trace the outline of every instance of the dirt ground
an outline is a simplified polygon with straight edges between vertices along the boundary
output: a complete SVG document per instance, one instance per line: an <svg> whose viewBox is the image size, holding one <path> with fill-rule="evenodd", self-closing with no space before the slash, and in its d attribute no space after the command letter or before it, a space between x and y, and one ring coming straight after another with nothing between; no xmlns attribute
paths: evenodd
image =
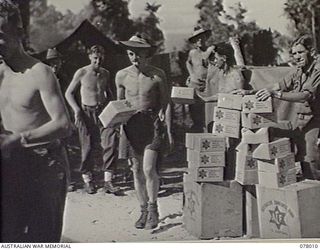
<svg viewBox="0 0 320 250"><path fill-rule="evenodd" d="M79 166L79 146L69 146L69 156L72 169L71 177L76 190L68 193L67 197L62 242L77 243L131 242L154 241L193 241L197 239L189 234L184 227L182 220L183 188L183 175L186 165L183 147L170 157L167 157L162 163L161 172L161 186L158 200L160 216L160 223L158 227L152 230L139 230L134 227L134 223L140 215L140 208L133 187L132 177L125 180L123 177L131 173L125 161L119 161L115 184L121 187L122 195L118 196L104 193L102 188L103 182L103 176L102 172L97 171L96 174L97 185L101 187L95 194L87 194L82 187L83 184L79 173L76 166Z"/></svg>

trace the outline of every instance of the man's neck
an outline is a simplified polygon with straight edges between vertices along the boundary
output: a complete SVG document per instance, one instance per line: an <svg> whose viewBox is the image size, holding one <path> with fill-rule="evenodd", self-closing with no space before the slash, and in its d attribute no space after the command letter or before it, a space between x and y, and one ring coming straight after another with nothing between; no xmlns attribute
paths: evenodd
<svg viewBox="0 0 320 250"><path fill-rule="evenodd" d="M197 50L200 52L205 52L206 51L206 47L204 46L200 46L196 48L198 49Z"/></svg>
<svg viewBox="0 0 320 250"><path fill-rule="evenodd" d="M18 72L24 71L28 66L29 57L26 53L22 47L18 47L16 51L6 58L4 58L4 60L6 63L13 71Z"/></svg>

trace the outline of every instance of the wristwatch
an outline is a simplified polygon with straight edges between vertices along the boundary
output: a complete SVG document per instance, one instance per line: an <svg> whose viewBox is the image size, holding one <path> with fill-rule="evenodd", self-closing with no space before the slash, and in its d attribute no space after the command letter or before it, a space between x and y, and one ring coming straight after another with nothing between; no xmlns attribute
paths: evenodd
<svg viewBox="0 0 320 250"><path fill-rule="evenodd" d="M20 138L21 136L20 141L21 145L25 145L28 144L28 141L25 133L23 132L21 133L20 134Z"/></svg>
<svg viewBox="0 0 320 250"><path fill-rule="evenodd" d="M281 99L282 95L282 91L275 91L273 95L275 98Z"/></svg>

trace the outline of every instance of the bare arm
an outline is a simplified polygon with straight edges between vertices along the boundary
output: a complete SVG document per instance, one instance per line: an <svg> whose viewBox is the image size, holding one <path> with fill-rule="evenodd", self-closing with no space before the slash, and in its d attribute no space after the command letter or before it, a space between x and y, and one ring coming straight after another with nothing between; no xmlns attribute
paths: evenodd
<svg viewBox="0 0 320 250"><path fill-rule="evenodd" d="M192 60L192 51L190 51L188 57L187 61L186 62L186 67L190 76L194 75Z"/></svg>
<svg viewBox="0 0 320 250"><path fill-rule="evenodd" d="M117 100L120 100L125 99L125 89L123 85L122 84L123 80L125 76L124 72L120 71L116 74L115 81L117 92Z"/></svg>
<svg viewBox="0 0 320 250"><path fill-rule="evenodd" d="M160 97L160 101L161 109L165 114L169 101L169 93L168 86L165 74L163 71L160 76L161 77L161 81L159 85Z"/></svg>
<svg viewBox="0 0 320 250"><path fill-rule="evenodd" d="M105 70L106 84L104 94L106 98L106 99L110 100L114 100L115 99L112 91L111 90L111 85L110 87L111 83L110 74L108 70Z"/></svg>
<svg viewBox="0 0 320 250"><path fill-rule="evenodd" d="M77 91L81 84L81 79L83 75L83 70L81 69L77 71L76 72L72 80L66 91L65 96L68 103L72 108L75 114L78 114L81 110L81 109L78 105L75 98L76 91Z"/></svg>
<svg viewBox="0 0 320 250"><path fill-rule="evenodd" d="M42 72L38 75L39 88L40 96L45 108L51 119L50 121L37 128L28 131L22 132L25 138L29 143L45 142L64 137L69 135L71 131L71 127L70 118L64 102L60 88L56 78L50 68L46 67L41 69Z"/></svg>

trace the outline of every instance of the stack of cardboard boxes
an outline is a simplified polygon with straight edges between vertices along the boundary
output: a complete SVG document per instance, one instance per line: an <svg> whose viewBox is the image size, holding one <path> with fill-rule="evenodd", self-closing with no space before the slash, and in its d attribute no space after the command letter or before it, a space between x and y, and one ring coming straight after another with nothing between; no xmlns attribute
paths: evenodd
<svg viewBox="0 0 320 250"><path fill-rule="evenodd" d="M201 239L208 239L216 237L236 237L242 235L242 186L235 181L223 181L223 177L225 165L225 159L226 141L225 137L206 133L199 133L195 134L187 134L186 139L188 170L189 173L184 175L184 215L183 219L187 230L193 235Z"/></svg>
<svg viewBox="0 0 320 250"><path fill-rule="evenodd" d="M223 177L225 164L225 138L222 136L217 136L212 134L206 133L197 133L193 134L189 133L186 136L187 158L188 164L188 168L190 175L192 175L195 181L212 182L223 181Z"/></svg>
<svg viewBox="0 0 320 250"><path fill-rule="evenodd" d="M214 123L213 128L213 134L222 135L228 137L235 138L239 138L240 130L240 111L242 108L242 104L241 102L242 98L241 96L226 94L218 94L218 100L217 107L214 108L214 115L213 119Z"/></svg>
<svg viewBox="0 0 320 250"><path fill-rule="evenodd" d="M272 112L272 103L270 98L265 101L258 101L254 95L249 95L242 98L242 111L241 115L242 125L241 134L242 138L241 142L236 149L237 153L236 158L236 171L235 178L240 184L245 185L253 185L258 183L258 169L257 160L253 158L253 153L257 147L258 144L263 143L269 142L268 125L269 121L275 123L275 119L272 120L273 116L269 114ZM269 120L265 117L267 117L271 120Z"/></svg>

